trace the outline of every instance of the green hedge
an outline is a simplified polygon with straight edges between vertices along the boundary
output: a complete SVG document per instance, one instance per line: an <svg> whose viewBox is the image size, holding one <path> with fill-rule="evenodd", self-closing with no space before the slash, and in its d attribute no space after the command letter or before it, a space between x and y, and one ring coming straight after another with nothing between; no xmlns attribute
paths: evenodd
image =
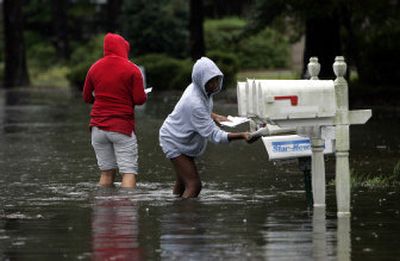
<svg viewBox="0 0 400 261"><path fill-rule="evenodd" d="M146 80L148 86L151 86L159 90L184 90L191 81L191 75L193 63L190 59L176 59L164 54L148 54L136 58L132 61L136 64L145 68ZM101 43L95 42L77 49L72 56L72 62L70 67L70 71L67 76L70 83L75 86L82 88L86 74L91 64L99 58L96 50L101 50ZM239 69L238 62L235 55L219 51L208 52L208 57L216 63L224 74L224 83L225 89L236 85L236 75Z"/></svg>
<svg viewBox="0 0 400 261"><path fill-rule="evenodd" d="M191 72L193 64L190 60L181 60L170 57L164 54L148 54L134 59L134 62L138 65L143 66L145 69L147 85L152 86L159 90L184 89L191 81Z"/></svg>
<svg viewBox="0 0 400 261"><path fill-rule="evenodd" d="M146 74L146 78L148 86L153 86L159 90L167 90L176 89L181 90L187 87L188 84L191 83L191 75L193 64L192 60L181 60L170 57L164 54L149 54L144 56L138 57L135 61L136 64L144 66ZM207 56L215 62L224 74L224 87L228 88L236 85L236 75L239 69L237 60L234 55L217 51L209 52Z"/></svg>
<svg viewBox="0 0 400 261"><path fill-rule="evenodd" d="M191 76L192 62L189 60L178 60L163 54L148 54L132 59L136 64L145 67L146 79L148 86L153 86L160 90L183 89L191 82ZM70 71L67 76L68 79L72 86L76 86L80 89L82 89L87 72L91 65L102 56L103 35L99 35L91 40L88 44L80 47L75 50L71 56Z"/></svg>
<svg viewBox="0 0 400 261"><path fill-rule="evenodd" d="M246 24L245 20L235 17L229 17L221 19L209 19L204 22L204 37L205 41L206 49L211 51L220 50L234 52L235 42L244 29Z"/></svg>
<svg viewBox="0 0 400 261"><path fill-rule="evenodd" d="M27 49L27 60L29 67L35 67L36 70L44 70L48 69L52 67L56 64L58 63L56 51L53 45L49 42L44 41L42 42L38 42L31 46Z"/></svg>
<svg viewBox="0 0 400 261"><path fill-rule="evenodd" d="M188 53L188 47L187 43L189 39L188 22L188 8L189 6L186 0L137 0L133 1L123 1L120 20L122 33L131 44L131 54L135 56L138 55L145 55L151 53L164 53L170 56L177 57L186 57Z"/></svg>
<svg viewBox="0 0 400 261"><path fill-rule="evenodd" d="M103 41L104 35L101 34L94 37L89 41L87 45L83 45L75 49L71 56L70 66L70 71L67 75L67 78L71 85L78 87L80 89L82 89L87 72L91 65L97 60L102 57L103 51Z"/></svg>
<svg viewBox="0 0 400 261"><path fill-rule="evenodd" d="M213 52L216 51L226 53L235 56L238 62L240 69L270 69L287 67L290 55L289 48L290 47L288 39L284 35L273 29L267 28L255 35L249 36L245 38L240 38L244 30L246 30L246 24L245 20L238 18L232 17L216 20L207 20L204 27L206 47L209 52Z"/></svg>
<svg viewBox="0 0 400 261"><path fill-rule="evenodd" d="M288 66L288 61L290 56L288 39L281 34L274 30L267 28L258 34L242 40L238 44L236 48L241 67L248 69L254 69L261 68L265 69L270 68L284 68Z"/></svg>

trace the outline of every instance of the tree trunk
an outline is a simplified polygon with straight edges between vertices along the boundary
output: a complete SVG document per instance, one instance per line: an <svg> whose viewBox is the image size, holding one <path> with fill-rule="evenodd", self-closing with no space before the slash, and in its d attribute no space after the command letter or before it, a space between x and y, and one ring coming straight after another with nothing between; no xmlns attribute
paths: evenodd
<svg viewBox="0 0 400 261"><path fill-rule="evenodd" d="M321 65L321 70L319 76L320 79L333 79L335 78L332 67L336 56L343 55L342 53L340 37L340 24L338 15L330 17L326 16L325 17L309 18L306 21L306 34L303 67L303 78L305 78L309 58L313 56L318 57L319 62Z"/></svg>
<svg viewBox="0 0 400 261"><path fill-rule="evenodd" d="M69 0L58 0L56 1L51 1L52 8L53 22L53 29L54 43L58 57L59 57L65 60L69 60L70 56L69 35L68 37L69 32L68 27L68 6Z"/></svg>
<svg viewBox="0 0 400 261"><path fill-rule="evenodd" d="M203 0L190 0L190 19L189 23L190 39L190 50L191 56L194 61L198 59L203 56L204 56L205 52L204 40L203 25L204 15L203 4Z"/></svg>
<svg viewBox="0 0 400 261"><path fill-rule="evenodd" d="M21 0L4 0L3 3L4 28L5 50L5 64L4 85L5 87L26 86L30 83L27 71L25 48L23 34L23 26L22 5Z"/></svg>
<svg viewBox="0 0 400 261"><path fill-rule="evenodd" d="M114 32L114 33L119 31L119 26L118 19L121 11L122 1L123 0L108 0L107 5L107 25L106 25L108 33L109 32Z"/></svg>

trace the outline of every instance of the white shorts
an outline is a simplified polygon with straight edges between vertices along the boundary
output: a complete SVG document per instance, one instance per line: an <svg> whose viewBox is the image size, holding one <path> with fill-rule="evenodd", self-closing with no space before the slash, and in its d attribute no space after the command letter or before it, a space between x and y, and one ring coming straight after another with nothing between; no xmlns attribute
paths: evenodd
<svg viewBox="0 0 400 261"><path fill-rule="evenodd" d="M105 131L100 129L96 127L92 127L91 136L91 142L95 152L97 160L98 165L100 170L104 171L118 168L120 173L129 173L138 174L138 152L136 135L132 132L132 137L119 133L110 131Z"/></svg>
<svg viewBox="0 0 400 261"><path fill-rule="evenodd" d="M172 159L177 157L181 155L182 155L176 147L172 144L164 139L163 140L160 136L159 140L160 146L162 149L164 153L168 159Z"/></svg>

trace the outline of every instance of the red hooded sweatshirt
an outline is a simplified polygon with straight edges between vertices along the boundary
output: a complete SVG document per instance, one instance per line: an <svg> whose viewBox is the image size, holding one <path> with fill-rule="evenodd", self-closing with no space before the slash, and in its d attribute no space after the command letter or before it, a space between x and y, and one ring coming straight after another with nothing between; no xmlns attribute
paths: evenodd
<svg viewBox="0 0 400 261"><path fill-rule="evenodd" d="M134 112L134 106L143 104L147 101L147 96L144 91L143 78L140 69L133 63L128 60L129 44L123 37L117 34L108 33L104 39L104 56L91 66L87 74L83 90L83 98L86 103L93 103L91 114L90 126L96 126L103 130L121 133L130 136L135 129Z"/></svg>

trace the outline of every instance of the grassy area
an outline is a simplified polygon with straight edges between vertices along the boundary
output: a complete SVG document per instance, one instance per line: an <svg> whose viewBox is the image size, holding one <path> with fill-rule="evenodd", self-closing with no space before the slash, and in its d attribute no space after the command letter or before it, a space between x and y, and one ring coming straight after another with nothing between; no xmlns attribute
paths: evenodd
<svg viewBox="0 0 400 261"><path fill-rule="evenodd" d="M35 67L29 67L29 73L31 81L32 86L58 87L59 88L71 86L66 77L66 76L70 69L66 66L58 65L56 65L46 70L42 69L35 69Z"/></svg>
<svg viewBox="0 0 400 261"><path fill-rule="evenodd" d="M237 80L240 81L244 81L247 79L295 79L299 79L299 73L294 71L288 70L243 70L245 71L240 71L237 75Z"/></svg>
<svg viewBox="0 0 400 261"><path fill-rule="evenodd" d="M393 177L385 177L381 176L369 177L360 177L356 175L351 175L350 182L351 180L351 187L354 188L359 187L371 189L386 188L392 188L399 187L400 183L398 180L394 180ZM328 184L328 186L334 186L336 185L335 180L336 179L332 179Z"/></svg>
<svg viewBox="0 0 400 261"><path fill-rule="evenodd" d="M63 88L71 86L66 77L70 70L68 66L62 65L55 65L51 67L46 69L31 65L28 65L28 71L31 83L31 86L36 87L34 86L41 87L50 87ZM4 67L4 63L0 61L0 85L2 84L3 80Z"/></svg>
<svg viewBox="0 0 400 261"><path fill-rule="evenodd" d="M351 180L351 187L361 187L370 189L387 188L400 188L400 161L398 161L393 170L393 173L389 173L388 175L376 176L365 176L358 172L351 168L350 182ZM335 178L329 182L328 186L335 186Z"/></svg>

